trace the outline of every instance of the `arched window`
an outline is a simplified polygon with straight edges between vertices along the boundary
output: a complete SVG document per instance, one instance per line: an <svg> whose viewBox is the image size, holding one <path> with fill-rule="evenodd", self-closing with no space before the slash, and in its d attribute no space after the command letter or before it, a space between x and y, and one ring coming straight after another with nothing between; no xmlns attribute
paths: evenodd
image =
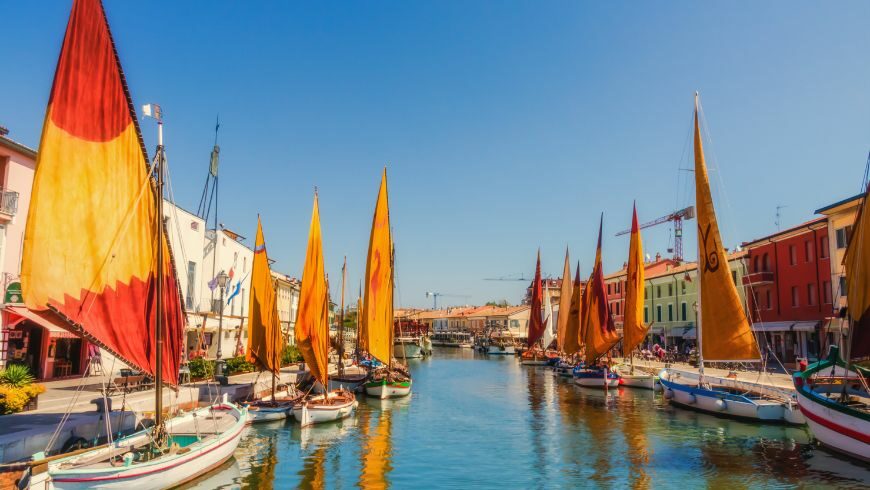
<svg viewBox="0 0 870 490"><path fill-rule="evenodd" d="M760 270L760 256L755 256L754 258L753 271L755 272L759 272Z"/></svg>
<svg viewBox="0 0 870 490"><path fill-rule="evenodd" d="M763 271L768 272L770 271L769 255L766 252L763 256Z"/></svg>

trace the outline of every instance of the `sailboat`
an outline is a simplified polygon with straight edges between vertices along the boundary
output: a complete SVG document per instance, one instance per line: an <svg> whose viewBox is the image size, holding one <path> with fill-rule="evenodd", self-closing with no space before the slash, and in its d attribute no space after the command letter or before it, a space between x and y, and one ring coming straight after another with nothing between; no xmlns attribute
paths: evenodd
<svg viewBox="0 0 870 490"><path fill-rule="evenodd" d="M295 402L301 399L301 394L291 397L289 393L280 394L276 392L277 379L280 374L282 352L284 344L277 307L277 297L271 272L261 223L258 216L251 281L251 289L248 328L248 342L245 359L256 366L262 371L269 371L271 380L271 394L247 405L250 422L265 422L285 419Z"/></svg>
<svg viewBox="0 0 870 490"><path fill-rule="evenodd" d="M541 346L539 341L543 341L547 339L547 335L549 316L546 320L542 320L542 291L540 257L540 249L537 256L536 271L532 285L532 291L528 332L526 344L528 348L521 356L521 363L524 365L547 365L547 359L544 349L546 345ZM551 337L548 341L552 341Z"/></svg>
<svg viewBox="0 0 870 490"><path fill-rule="evenodd" d="M846 279L847 308L844 315L849 321L848 335L844 340L844 355L840 356L840 348L837 344L830 347L827 358L808 366L806 370L794 373L793 378L799 407L814 438L826 447L870 463L870 390L868 386L869 370L855 364L856 360L866 360L870 355L870 332L868 311L870 307L870 255L870 213L866 207L870 187L865 187L864 195L850 237L844 260Z"/></svg>
<svg viewBox="0 0 870 490"><path fill-rule="evenodd" d="M294 405L292 411L294 418L304 427L319 423L335 421L350 416L359 404L353 393L343 388L329 390L328 373L329 352L328 289L325 273L319 212L318 197L315 192L307 249L300 290L299 305L295 327L296 341L315 381L320 383L324 389L324 393L306 396L303 400Z"/></svg>
<svg viewBox="0 0 870 490"><path fill-rule="evenodd" d="M568 377L573 377L573 365L566 358L568 355L566 349L571 306L573 297L572 294L574 287L571 276L569 253L566 246L566 252L560 291L559 312L557 319L556 332L556 347L560 357L553 369L553 374L557 376Z"/></svg>
<svg viewBox="0 0 870 490"><path fill-rule="evenodd" d="M698 94L696 92L694 115L694 148L695 166L694 170L698 227L698 300L697 339L699 346L699 372L696 381L666 367L659 375L664 391L665 398L678 405L710 413L759 421L789 421L785 413L794 411L791 400L784 393L781 397L761 386L738 386L720 379L704 377L704 361L733 362L744 361L761 362L761 355L732 277L719 231L714 209L700 131Z"/></svg>
<svg viewBox="0 0 870 490"><path fill-rule="evenodd" d="M158 124L158 146L153 167L149 168L147 154L102 4L97 0L75 0L62 46L42 132L23 248L22 278L23 296L29 309L54 316L90 342L104 348L127 364L155 378L155 405L153 426L72 456L57 456L34 463L30 488L71 489L105 487L132 489L173 487L213 469L231 457L244 431L247 410L225 400L167 420L163 404L163 384L177 385L182 354L184 314L178 282L163 222L163 178L165 163L162 138L162 118L154 111Z"/></svg>
<svg viewBox="0 0 870 490"><path fill-rule="evenodd" d="M365 347L369 354L382 363L382 367L373 369L370 373L370 379L365 384L366 393L370 396L383 399L410 395L412 385L412 379L408 370L394 363L392 353L394 331L393 320L394 255L390 226L386 168L384 168L374 213L367 259L362 321L363 330L366 336Z"/></svg>
<svg viewBox="0 0 870 490"><path fill-rule="evenodd" d="M609 357L609 351L619 340L619 336L614 325L608 306L604 283L604 277L602 265L602 247L603 213L600 221L595 263L583 297L581 335L585 348L585 366L574 370L574 381L578 386L602 388L616 387L619 383L619 376L611 370L607 363L598 364L604 356Z"/></svg>
<svg viewBox="0 0 870 490"><path fill-rule="evenodd" d="M346 367L344 361L343 351L338 355L339 360L337 366L337 374L329 377L329 390L343 387L355 392L361 391L363 385L368 377L368 372L356 363ZM344 305L347 262L345 257L342 269L341 297L339 325L339 338L344 340ZM359 313L361 309L358 305L357 310L357 326L356 341L358 344L359 338ZM339 344L342 350L345 348L345 344L342 340Z"/></svg>
<svg viewBox="0 0 870 490"><path fill-rule="evenodd" d="M643 315L645 287L644 280L644 259L642 241L639 228L636 208L635 204L633 211L630 240L629 257L626 273L623 337L622 343L624 355L630 357L630 365L627 370L624 365L617 368L624 386L657 390L661 390L661 384L656 375L647 373L642 374L635 372L633 351L644 339L650 327L643 322Z"/></svg>

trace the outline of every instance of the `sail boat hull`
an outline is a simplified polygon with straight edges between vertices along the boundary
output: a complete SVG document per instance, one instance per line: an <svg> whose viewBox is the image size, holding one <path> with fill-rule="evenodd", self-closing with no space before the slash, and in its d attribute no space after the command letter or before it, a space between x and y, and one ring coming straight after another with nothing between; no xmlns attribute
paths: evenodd
<svg viewBox="0 0 870 490"><path fill-rule="evenodd" d="M233 455L243 435L248 416L246 409L226 402L199 409L166 422L168 432L173 440L183 446L168 454L155 460L144 462L119 463L116 467L108 459L114 455L121 457L130 450L124 448L146 446L150 440L150 429L116 440L111 446L55 461L49 464L48 472L31 478L30 489L78 489L99 488L148 489L173 487L195 478L221 465ZM219 433L204 434L210 428L212 412L221 420ZM196 439L198 430L204 436L198 441L185 445L191 438Z"/></svg>
<svg viewBox="0 0 870 490"><path fill-rule="evenodd" d="M359 403L352 394L345 390L330 391L327 395L319 395L310 398L304 402L294 405L292 412L295 419L300 422L302 427L323 423L334 422L348 417L353 414ZM330 403L324 403L324 396L326 396Z"/></svg>
<svg viewBox="0 0 870 490"><path fill-rule="evenodd" d="M591 371L579 370L574 372L574 382L579 386L593 388L616 388L619 384L619 376L611 372L607 374L606 381L603 373L599 371Z"/></svg>
<svg viewBox="0 0 870 490"><path fill-rule="evenodd" d="M624 386L635 388L646 389L656 391L661 391L663 389L658 377L654 375L641 375L621 374L622 384Z"/></svg>
<svg viewBox="0 0 870 490"><path fill-rule="evenodd" d="M675 381L667 370L663 370L659 375L660 380L664 389L665 398L675 405L716 415L755 421L787 422L785 415L785 402L766 398L733 393L724 387L720 389L702 387L696 384L685 384Z"/></svg>
<svg viewBox="0 0 870 490"><path fill-rule="evenodd" d="M806 371L795 373L793 379L796 389L798 404L815 439L824 446L830 449L870 463L870 415L865 411L861 411L841 403L835 398L826 395L843 393L843 382L849 383L846 388L848 393L866 397L867 393L863 392L858 380L858 373L850 369L847 375L844 363L839 359L838 350L834 346L826 360L814 364L808 367ZM828 383L819 383L815 376L827 377Z"/></svg>
<svg viewBox="0 0 870 490"><path fill-rule="evenodd" d="M398 359L419 358L423 358L423 349L418 340L411 338L397 338L393 346L393 357Z"/></svg>
<svg viewBox="0 0 870 490"><path fill-rule="evenodd" d="M393 382L384 379L367 383L365 387L367 395L373 397L382 399L403 397L407 396L411 393L412 385L412 381L397 381Z"/></svg>

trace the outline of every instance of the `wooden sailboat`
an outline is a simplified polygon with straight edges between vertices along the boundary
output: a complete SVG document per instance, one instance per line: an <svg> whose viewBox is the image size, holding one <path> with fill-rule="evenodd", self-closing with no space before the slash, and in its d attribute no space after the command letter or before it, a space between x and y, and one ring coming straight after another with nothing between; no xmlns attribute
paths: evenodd
<svg viewBox="0 0 870 490"><path fill-rule="evenodd" d="M329 325L328 320L328 288L325 275L319 212L318 198L315 192L309 236L300 292L299 307L295 328L296 341L314 379L324 387L325 393L308 396L294 405L292 412L295 419L304 427L314 424L339 420L350 416L357 407L358 403L353 393L343 388L328 390Z"/></svg>
<svg viewBox="0 0 870 490"><path fill-rule="evenodd" d="M365 386L366 393L371 396L383 399L410 395L412 385L411 373L405 368L394 363L392 353L394 331L393 318L393 295L394 279L393 246L390 227L386 167L383 172L374 214L367 259L362 324L366 336L365 345L369 354L382 363L382 367L373 369Z"/></svg>
<svg viewBox="0 0 870 490"><path fill-rule="evenodd" d="M784 394L781 398L751 387L735 387L720 380L704 377L704 360L723 362L749 361L760 362L761 356L755 339L732 277L716 220L703 149L700 128L698 94L695 98L694 124L695 184L698 227L698 299L697 338L700 349L698 380L693 380L669 369L663 370L659 375L667 398L674 404L714 414L764 421L787 421L786 412L791 410L791 402Z"/></svg>
<svg viewBox="0 0 870 490"><path fill-rule="evenodd" d="M799 407L815 439L826 447L870 463L870 390L868 386L869 370L853 363L858 360L866 360L870 355L870 280L870 213L867 208L868 188L865 187L865 193L852 230L844 261L847 282L846 291L848 306L846 317L849 322L849 332L844 342L844 354L841 358L839 345L832 345L827 358L811 365L803 372L796 372L793 377Z"/></svg>
<svg viewBox="0 0 870 490"><path fill-rule="evenodd" d="M573 297L572 292L574 288L571 275L569 253L566 246L566 251L560 293L559 311L557 320L556 337L556 347L560 356L559 360L553 369L553 374L557 376L568 377L572 377L573 364L567 360L569 355L566 351L567 340L571 306Z"/></svg>
<svg viewBox="0 0 870 490"><path fill-rule="evenodd" d="M638 223L636 205L633 210L630 240L629 257L626 273L623 337L622 343L624 355L630 358L630 366L617 366L617 371L620 375L624 386L654 390L661 390L661 383L655 374L635 372L633 351L644 339L650 327L643 322L643 310L645 289L644 278L644 259L642 241Z"/></svg>
<svg viewBox="0 0 870 490"><path fill-rule="evenodd" d="M164 225L162 191L165 162L162 140L162 121L158 111L153 113L158 122L158 147L153 168L149 169L147 155L104 11L99 0L76 0L73 4L45 118L25 235L22 269L23 295L28 308L67 322L70 328L127 363L155 378L154 426L87 451L37 464L29 485L33 488L70 489L104 487L131 489L174 487L219 466L232 455L242 435L247 417L246 410L226 401L166 419L163 404L163 384L177 385L185 315Z"/></svg>
<svg viewBox="0 0 870 490"><path fill-rule="evenodd" d="M344 361L344 357L341 352L338 354L339 360L337 368L337 375L329 377L329 389L346 388L354 392L361 391L363 385L368 378L368 372L356 363L349 366L345 366ZM342 269L341 302L339 338L344 339L344 305L347 261L345 257ZM355 341L358 345L359 337L359 327L357 323L357 337ZM359 322L359 317L360 309L358 305L357 314L357 322ZM339 345L344 349L344 342L342 341Z"/></svg>
<svg viewBox="0 0 870 490"><path fill-rule="evenodd" d="M529 323L527 340L526 341L527 349L521 356L521 363L524 365L547 365L547 359L544 349L541 345L541 341L547 337L546 332L548 328L547 320L542 320L542 291L540 257L540 249L537 256L536 272L533 280Z"/></svg>
<svg viewBox="0 0 870 490"><path fill-rule="evenodd" d="M609 357L609 350L620 340L609 310L605 290L602 263L602 247L603 213L600 221L595 263L583 297L584 302L583 306L581 335L584 341L585 353L585 366L574 370L574 381L578 386L604 388L616 387L619 382L619 377L616 373L612 372L608 363L601 361L605 357Z"/></svg>
<svg viewBox="0 0 870 490"><path fill-rule="evenodd" d="M271 272L261 223L258 216L252 272L248 328L248 342L245 359L263 371L269 372L271 380L271 394L248 404L249 421L254 422L265 422L285 419L293 405L301 399L301 395L275 392L281 365L281 359L284 343L277 307L277 297Z"/></svg>

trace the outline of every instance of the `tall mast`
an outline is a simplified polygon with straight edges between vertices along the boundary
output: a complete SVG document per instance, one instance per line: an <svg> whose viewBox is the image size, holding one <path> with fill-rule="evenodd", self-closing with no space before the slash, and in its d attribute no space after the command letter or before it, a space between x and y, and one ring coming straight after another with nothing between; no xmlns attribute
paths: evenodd
<svg viewBox="0 0 870 490"><path fill-rule="evenodd" d="M339 330L338 359L338 369L339 375L343 375L343 368L344 338L344 305L345 293L346 271L346 257L345 255L342 270L342 275L340 301Z"/></svg>
<svg viewBox="0 0 870 490"><path fill-rule="evenodd" d="M159 437L163 432L163 396L162 392L163 378L162 366L163 360L163 313L164 309L163 300L164 272L163 241L163 178L165 158L164 157L162 116L158 116L158 139L156 172L157 176L157 214L156 218L157 234L157 264L156 309L155 342L156 346L155 361L156 366L155 373L155 425Z"/></svg>
<svg viewBox="0 0 870 490"><path fill-rule="evenodd" d="M702 249L703 245L699 238L698 245L697 278L697 294L696 329L699 370L699 384L703 383L704 371L704 367L702 341L702 333L701 322L702 318L701 291L701 263L700 259L703 253ZM695 112L700 127L699 100L699 94L696 90L694 99L695 107ZM700 138L700 133L698 137Z"/></svg>

